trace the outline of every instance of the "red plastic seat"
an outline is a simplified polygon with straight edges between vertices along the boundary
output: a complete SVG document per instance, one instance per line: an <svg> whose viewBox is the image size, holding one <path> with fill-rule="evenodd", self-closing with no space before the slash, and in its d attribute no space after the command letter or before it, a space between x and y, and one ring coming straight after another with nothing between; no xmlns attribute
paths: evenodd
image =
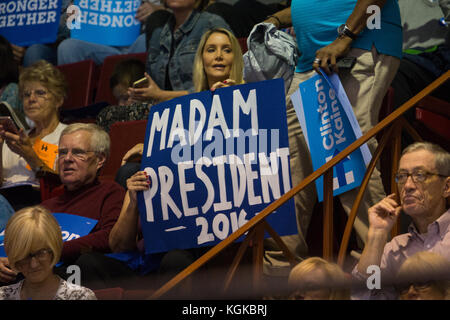
<svg viewBox="0 0 450 320"><path fill-rule="evenodd" d="M62 107L65 109L72 109L86 106L92 103L93 101L94 90L96 85L96 67L93 60L90 59L74 63L56 66L64 74L69 87L67 96Z"/></svg>
<svg viewBox="0 0 450 320"><path fill-rule="evenodd" d="M115 65L122 60L134 58L138 59L145 63L146 57L146 53L125 54L109 56L105 58L101 66L96 95L95 98L95 102L107 102L112 105L117 104L117 101L113 95L109 85L109 81L112 74L114 70Z"/></svg>
<svg viewBox="0 0 450 320"><path fill-rule="evenodd" d="M110 157L108 159L102 171L101 176L114 178L121 165L121 161L126 152L138 143L144 143L147 123L147 120L137 120L135 121L117 122L111 125L109 134L111 141Z"/></svg>
<svg viewBox="0 0 450 320"><path fill-rule="evenodd" d="M247 42L247 37L242 37L244 38L238 38L239 43L241 47L242 52L243 54L247 52L248 51Z"/></svg>
<svg viewBox="0 0 450 320"><path fill-rule="evenodd" d="M98 300L122 300L123 298L124 293L124 289L119 287L114 287L116 288L110 288L94 290L94 292Z"/></svg>
<svg viewBox="0 0 450 320"><path fill-rule="evenodd" d="M427 96L416 105L416 120L429 131L432 136L433 141L442 145L450 145L450 103L432 96Z"/></svg>

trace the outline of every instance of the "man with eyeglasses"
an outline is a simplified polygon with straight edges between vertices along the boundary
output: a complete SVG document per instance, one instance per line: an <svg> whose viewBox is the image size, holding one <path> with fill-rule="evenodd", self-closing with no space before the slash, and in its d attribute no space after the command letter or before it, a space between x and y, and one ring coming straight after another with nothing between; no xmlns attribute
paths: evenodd
<svg viewBox="0 0 450 320"><path fill-rule="evenodd" d="M75 214L98 220L98 222L90 234L64 243L62 254L62 260L69 263L74 261L84 252L88 251L103 252L110 252L108 241L109 233L119 216L125 194L125 190L119 185L113 181L102 181L98 179L99 173L109 155L110 143L109 135L95 124L75 123L68 126L61 134L57 159L59 176L64 188L64 194L44 201L42 205L53 212L61 212Z"/></svg>
<svg viewBox="0 0 450 320"><path fill-rule="evenodd" d="M66 213L78 215L97 220L98 222L88 235L79 238L64 242L61 259L64 264L55 271L62 277L67 278L66 266L72 264L83 265L79 261L85 252L94 252L107 253L111 252L109 245L109 233L119 217L125 193L125 189L113 181L100 181L97 176L105 163L110 151L110 141L108 133L98 126L91 123L75 123L69 125L62 131L60 136L57 160L58 173L61 181L64 186L64 192L60 195L44 201L40 204L54 213ZM7 259L0 259L0 282L9 283L15 281L17 273L9 268ZM82 275L84 270L80 269Z"/></svg>
<svg viewBox="0 0 450 320"><path fill-rule="evenodd" d="M409 146L404 150L400 159L396 180L398 188L398 195L393 193L369 209L369 228L367 241L359 261L352 273L358 280L365 280L372 274L367 272L375 266L379 266L381 270L381 290L356 290L352 298L367 299L395 299L398 295L388 286L395 278L400 267L407 258L418 252L425 251L435 252L450 261L450 212L448 201L450 194L450 154L437 145L426 142L418 142ZM396 236L389 243L388 241L391 230L402 211L411 218L412 222L407 233Z"/></svg>

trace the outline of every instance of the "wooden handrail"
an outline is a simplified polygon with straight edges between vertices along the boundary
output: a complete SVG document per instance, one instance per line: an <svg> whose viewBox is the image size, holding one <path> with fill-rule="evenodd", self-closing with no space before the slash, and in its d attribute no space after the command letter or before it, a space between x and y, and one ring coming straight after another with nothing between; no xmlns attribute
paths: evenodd
<svg viewBox="0 0 450 320"><path fill-rule="evenodd" d="M437 79L381 121L360 138L355 141L331 159L278 199L270 204L241 227L208 251L198 259L153 293L149 298L156 299L160 297L204 264L247 232L255 227L260 223L262 223L267 216L276 210L308 185L313 182L357 149L378 133L391 124L405 112L411 108L425 97L450 78L450 71L447 71Z"/></svg>

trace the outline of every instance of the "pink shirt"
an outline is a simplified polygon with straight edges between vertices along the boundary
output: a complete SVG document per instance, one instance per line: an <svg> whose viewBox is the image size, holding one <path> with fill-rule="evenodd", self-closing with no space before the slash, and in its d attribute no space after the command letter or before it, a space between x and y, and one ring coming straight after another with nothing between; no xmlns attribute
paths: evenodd
<svg viewBox="0 0 450 320"><path fill-rule="evenodd" d="M438 254L446 258L450 261L450 209L449 209L435 221L429 225L425 234L420 234L413 223L409 226L408 233L398 235L389 242L385 246L381 261L382 276L390 276L394 277L405 260L416 253L422 251L430 251ZM359 299L382 298L387 299L396 298L396 294L387 290L384 293L377 290L365 290L366 294L355 293L354 298ZM366 276L358 272L355 265L355 267L352 273L357 279L367 279L367 274Z"/></svg>

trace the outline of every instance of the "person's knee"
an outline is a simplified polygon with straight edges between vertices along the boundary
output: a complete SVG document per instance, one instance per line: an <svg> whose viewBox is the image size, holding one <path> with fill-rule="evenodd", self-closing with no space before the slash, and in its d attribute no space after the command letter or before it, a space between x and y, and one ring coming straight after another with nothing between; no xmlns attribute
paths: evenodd
<svg viewBox="0 0 450 320"><path fill-rule="evenodd" d="M53 64L56 64L56 50L46 45L40 44L34 44L32 45L26 49L24 57L23 62L24 67L27 67L40 60L45 60Z"/></svg>
<svg viewBox="0 0 450 320"><path fill-rule="evenodd" d="M74 58L74 54L78 53L80 50L80 46L81 42L79 40L70 38L62 41L58 46L57 51L57 55L58 65L66 64L76 62Z"/></svg>
<svg viewBox="0 0 450 320"><path fill-rule="evenodd" d="M164 256L161 261L159 272L162 273L167 273L171 274L180 272L194 262L195 258L193 254L187 250L174 250L167 252Z"/></svg>

